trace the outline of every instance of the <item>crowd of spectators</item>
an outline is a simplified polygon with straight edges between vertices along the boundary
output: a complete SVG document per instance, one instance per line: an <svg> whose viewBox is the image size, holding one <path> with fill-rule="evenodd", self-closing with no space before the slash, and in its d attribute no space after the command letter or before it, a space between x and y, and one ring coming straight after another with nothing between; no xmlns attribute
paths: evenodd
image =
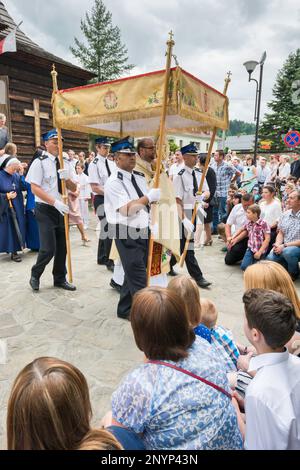
<svg viewBox="0 0 300 470"><path fill-rule="evenodd" d="M207 214L204 220L205 246L212 246L214 235L219 235L224 242L225 263L230 266L240 262L245 284L244 305L244 330L248 344L239 344L231 331L220 324L216 305L210 300L202 297L195 281L185 276L176 276L167 288L151 287L140 291L135 295L130 315L131 325L136 346L144 354L144 361L126 376L111 396L111 409L96 426L92 426L92 410L87 382L82 372L65 361L50 357L38 358L21 370L12 387L7 409L7 442L9 450L234 450L245 449L300 450L300 357L300 302L293 283L299 276L300 244L300 165L298 156L288 157L261 157L255 167L251 155L242 160L238 156L216 151L207 175L210 197L203 203ZM15 207L25 247L35 201L28 205L30 188L26 187L23 175L28 167L17 159L17 147L8 141L4 131L5 119L0 115L0 190L0 252L10 252L14 261L20 260L15 237L8 231L13 229L6 218L7 201L20 201ZM76 191L70 195L71 222L78 226L83 241L88 242L85 232L89 223L88 205L91 195L88 178L88 167L96 156L92 151L88 156L69 150L66 156L73 163L78 185ZM171 180L182 168L183 162L181 152L176 152L174 161L169 160L166 165ZM198 166L202 172L207 158L200 157ZM37 150L34 159L42 155L43 148ZM22 194L27 191L27 201L25 206ZM10 247L2 241L10 240Z"/></svg>

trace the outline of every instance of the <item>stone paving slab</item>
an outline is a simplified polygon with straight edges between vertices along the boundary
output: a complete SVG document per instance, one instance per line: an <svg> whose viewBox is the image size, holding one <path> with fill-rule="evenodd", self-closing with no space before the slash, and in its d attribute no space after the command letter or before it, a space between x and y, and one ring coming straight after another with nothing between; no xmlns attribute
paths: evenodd
<svg viewBox="0 0 300 470"><path fill-rule="evenodd" d="M5 449L6 445L5 429L7 401L12 384L18 373L23 367L37 357L46 356L55 356L71 362L82 370L89 383L94 413L94 423L97 424L103 415L109 408L111 395L122 378L142 360L142 354L136 347L129 322L118 319L116 313L118 294L108 286L112 274L105 267L96 265L97 235L95 230L89 230L89 237L92 241L89 247L82 247L77 230L71 229L74 282L79 290L70 293L52 287L51 266L47 269L42 279L40 293L33 293L29 286L30 269L36 258L36 254L28 252L24 256L23 262L19 264L11 262L8 256L0 255L1 284L0 319L0 339L7 343L7 354L6 363L0 366L0 448ZM220 252L222 245L215 237L213 246L197 250L197 257L204 274L214 284L210 290L201 290L201 295L209 298L215 302L220 313L220 323L233 330L236 339L243 342L244 338L242 330L243 316L242 297L243 287L242 274L239 267L227 267L224 263L224 254Z"/></svg>

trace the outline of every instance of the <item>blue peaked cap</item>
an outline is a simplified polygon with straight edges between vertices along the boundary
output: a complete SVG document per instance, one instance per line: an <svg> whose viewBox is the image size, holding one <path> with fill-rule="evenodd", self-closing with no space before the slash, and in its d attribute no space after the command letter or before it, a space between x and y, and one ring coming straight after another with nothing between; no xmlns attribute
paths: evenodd
<svg viewBox="0 0 300 470"><path fill-rule="evenodd" d="M181 151L182 155L189 154L197 154L199 153L198 149L194 143L192 143L188 145L181 148Z"/></svg>
<svg viewBox="0 0 300 470"><path fill-rule="evenodd" d="M114 153L118 152L127 153L131 153L129 152L135 153L135 151L133 143L133 138L132 138L128 136L128 137L125 138L113 143L111 147L111 152Z"/></svg>
<svg viewBox="0 0 300 470"><path fill-rule="evenodd" d="M99 137L101 138L97 138L95 141L96 145L105 145L110 146L110 144L107 137Z"/></svg>
<svg viewBox="0 0 300 470"><path fill-rule="evenodd" d="M42 138L44 142L48 141L52 139L56 139L58 138L58 134L57 129L53 129L47 132L42 134Z"/></svg>

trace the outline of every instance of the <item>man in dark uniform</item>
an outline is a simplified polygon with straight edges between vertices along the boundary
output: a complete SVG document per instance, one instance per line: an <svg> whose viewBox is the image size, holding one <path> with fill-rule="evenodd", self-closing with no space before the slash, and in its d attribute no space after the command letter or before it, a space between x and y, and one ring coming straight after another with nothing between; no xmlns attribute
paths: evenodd
<svg viewBox="0 0 300 470"><path fill-rule="evenodd" d="M146 287L147 280L146 276L149 230L149 205L153 202L157 202L160 197L160 189L152 189L148 192L145 176L133 170L136 164L136 153L131 142L124 140L114 144L114 149L116 153L117 172L109 178L105 186L105 210L110 227L111 235L113 233L125 274L124 283L121 290L117 313L119 318L128 319L130 313L133 294Z"/></svg>
<svg viewBox="0 0 300 470"><path fill-rule="evenodd" d="M113 271L114 264L113 261L109 259L112 241L108 238L108 227L104 207L105 194L104 196L104 186L109 177L116 172L116 167L115 163L107 158L110 150L110 145L106 137L103 137L96 139L96 145L97 155L93 162L89 166L88 172L89 176L89 181L91 185L94 196L94 207L100 222L100 233L98 247L97 261L99 265L105 265L109 270Z"/></svg>
<svg viewBox="0 0 300 470"><path fill-rule="evenodd" d="M193 144L190 144L180 149L184 159L184 167L173 180L176 199L178 206L179 214L182 224L181 253L183 253L188 234L194 234L195 228L191 221L192 213L196 202L202 203L202 195L198 195L198 190L202 175L199 169L195 168L198 155L197 147ZM191 277L195 279L199 287L205 288L211 285L203 276L202 272L195 257L193 242L193 235L187 251L185 260L188 271ZM204 197L209 197L209 188L205 179L203 189Z"/></svg>
<svg viewBox="0 0 300 470"><path fill-rule="evenodd" d="M58 139L57 131L54 129L42 135L46 149L42 155L33 161L27 176L26 181L31 184L31 188L36 200L36 206L35 213L37 222L39 227L40 247L37 262L32 268L30 284L34 291L39 291L40 278L49 262L54 256L53 274L54 282L54 286L71 291L75 291L76 287L66 281L66 246L64 220L64 214L69 213L69 208L63 201L61 180L65 179L67 188L72 191L76 191L76 184L71 180L74 176L74 171L67 159L64 159L64 170L60 169Z"/></svg>

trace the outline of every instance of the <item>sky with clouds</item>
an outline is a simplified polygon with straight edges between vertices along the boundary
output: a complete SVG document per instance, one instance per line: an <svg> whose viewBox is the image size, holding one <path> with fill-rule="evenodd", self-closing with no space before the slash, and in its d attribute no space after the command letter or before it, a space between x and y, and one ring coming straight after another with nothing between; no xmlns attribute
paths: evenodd
<svg viewBox="0 0 300 470"><path fill-rule="evenodd" d="M104 0L106 7L111 11L114 24L120 26L122 38L128 49L129 61L137 66L132 73L137 74L164 68L166 44L169 30L173 29L176 44L174 52L183 68L221 91L223 90L224 78L228 69L233 73L229 91L231 119L241 119L249 122L253 121L254 113L255 83L248 83L248 76L242 64L247 60L253 59L259 61L264 50L268 52L264 68L262 106L262 114L267 110L266 105L272 96L272 89L278 71L290 53L300 47L300 0L220 0ZM81 38L80 19L84 17L86 11L90 12L95 0L2 0L15 22L24 20L21 29L33 40L45 49L76 64L69 48L73 43L74 36ZM259 76L258 70L254 74L255 79Z"/></svg>

